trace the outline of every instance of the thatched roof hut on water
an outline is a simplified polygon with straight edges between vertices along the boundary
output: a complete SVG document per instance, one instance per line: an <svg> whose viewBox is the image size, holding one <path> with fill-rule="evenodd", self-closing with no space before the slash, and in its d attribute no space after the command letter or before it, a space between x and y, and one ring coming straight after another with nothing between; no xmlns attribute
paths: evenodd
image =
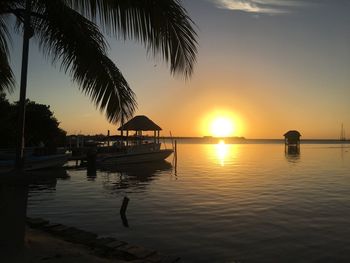
<svg viewBox="0 0 350 263"><path fill-rule="evenodd" d="M300 144L300 139L301 135L298 131L294 130L291 130L284 134L285 140L285 145L292 146L297 146L297 148Z"/></svg>
<svg viewBox="0 0 350 263"><path fill-rule="evenodd" d="M161 127L160 127L147 117L143 115L138 115L140 116L136 116L120 127L118 129L119 131L123 130L128 131L158 131L162 130Z"/></svg>
<svg viewBox="0 0 350 263"><path fill-rule="evenodd" d="M154 142L160 143L159 142L159 135L162 128L160 127L155 123L147 117L143 115L138 115L140 116L136 116L117 129L121 132L121 136L123 136L123 131L126 131L126 137L130 136L129 135L129 131L136 131L136 136L138 137L142 137L142 131L154 131Z"/></svg>

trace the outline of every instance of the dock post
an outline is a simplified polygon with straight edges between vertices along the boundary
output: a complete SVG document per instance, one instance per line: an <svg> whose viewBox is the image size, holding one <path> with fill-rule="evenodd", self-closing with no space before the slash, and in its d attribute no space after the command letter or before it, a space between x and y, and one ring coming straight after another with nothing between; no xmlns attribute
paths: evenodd
<svg viewBox="0 0 350 263"><path fill-rule="evenodd" d="M120 213L123 217L123 214L125 217L125 215L129 201L129 198L128 197L124 197L120 211Z"/></svg>
<svg viewBox="0 0 350 263"><path fill-rule="evenodd" d="M174 154L175 168L175 172L177 169L177 140L175 140L174 143Z"/></svg>
<svg viewBox="0 0 350 263"><path fill-rule="evenodd" d="M87 153L87 168L88 172L91 172L96 171L96 159L97 153L95 149L90 149Z"/></svg>
<svg viewBox="0 0 350 263"><path fill-rule="evenodd" d="M175 157L177 160L177 140L175 140L174 143L174 151Z"/></svg>
<svg viewBox="0 0 350 263"><path fill-rule="evenodd" d="M129 227L128 221L126 216L126 212L129 201L129 198L128 197L124 197L121 208L120 209L120 214L123 224L125 227Z"/></svg>

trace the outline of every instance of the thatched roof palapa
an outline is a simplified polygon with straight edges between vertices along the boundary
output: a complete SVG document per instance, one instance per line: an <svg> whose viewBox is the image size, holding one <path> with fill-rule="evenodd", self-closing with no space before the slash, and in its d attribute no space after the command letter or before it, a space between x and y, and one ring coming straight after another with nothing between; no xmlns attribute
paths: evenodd
<svg viewBox="0 0 350 263"><path fill-rule="evenodd" d="M299 139L301 135L298 131L294 130L291 130L284 134L284 137L289 138L294 138Z"/></svg>
<svg viewBox="0 0 350 263"><path fill-rule="evenodd" d="M160 127L147 117L143 115L138 115L140 116L136 116L130 120L120 127L119 126L118 130L140 131L158 131L162 130L161 127Z"/></svg>

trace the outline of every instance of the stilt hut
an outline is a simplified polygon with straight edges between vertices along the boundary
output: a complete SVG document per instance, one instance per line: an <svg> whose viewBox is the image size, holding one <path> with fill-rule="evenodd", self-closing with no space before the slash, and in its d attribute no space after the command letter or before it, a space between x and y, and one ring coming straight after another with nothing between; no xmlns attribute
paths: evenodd
<svg viewBox="0 0 350 263"><path fill-rule="evenodd" d="M118 129L121 133L121 139L115 143L112 150L100 158L99 163L106 165L119 165L163 161L173 153L174 149L161 149L160 136L160 127L148 118L146 116L140 115L141 116L136 116L124 124ZM127 133L125 138L123 134L124 130ZM133 134L129 134L131 130Z"/></svg>
<svg viewBox="0 0 350 263"><path fill-rule="evenodd" d="M161 129L161 127L160 127L147 117L143 115L138 115L140 116L136 116L121 126L118 130L121 131L121 136L123 136L123 132L126 131L126 140L127 146L132 140L136 140L137 141L133 143L140 144L142 143L143 136L142 132L145 131L153 131L153 143L156 144L160 144L159 138ZM135 131L134 137L133 135L130 139L130 137L129 131Z"/></svg>
<svg viewBox="0 0 350 263"><path fill-rule="evenodd" d="M299 153L300 151L300 139L301 135L298 131L294 130L291 130L284 134L285 140L285 150L288 150L288 153Z"/></svg>

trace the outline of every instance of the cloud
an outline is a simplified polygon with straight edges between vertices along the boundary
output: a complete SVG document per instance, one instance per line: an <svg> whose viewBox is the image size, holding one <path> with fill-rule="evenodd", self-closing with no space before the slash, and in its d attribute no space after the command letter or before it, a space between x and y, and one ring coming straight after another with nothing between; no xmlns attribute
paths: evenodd
<svg viewBox="0 0 350 263"><path fill-rule="evenodd" d="M218 7L231 10L237 10L252 13L260 13L273 14L288 13L291 7L295 7L303 5L303 0L211 0L215 2Z"/></svg>

